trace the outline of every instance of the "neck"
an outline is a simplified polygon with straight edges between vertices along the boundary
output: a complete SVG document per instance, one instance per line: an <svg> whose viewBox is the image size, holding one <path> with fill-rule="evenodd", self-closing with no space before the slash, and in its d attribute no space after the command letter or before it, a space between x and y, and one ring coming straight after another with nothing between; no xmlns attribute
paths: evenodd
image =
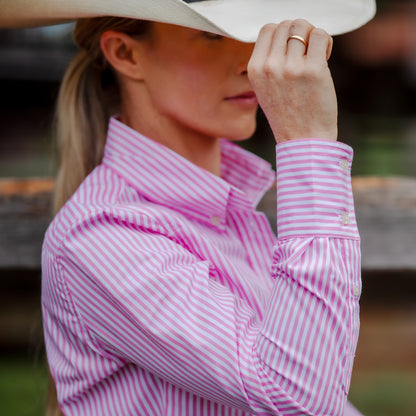
<svg viewBox="0 0 416 416"><path fill-rule="evenodd" d="M128 104L121 111L121 121L128 126L149 138L160 143L179 154L196 165L218 176L222 176L220 167L221 161L220 139L204 135L187 128L181 125L171 123L162 117L155 119L154 115L147 114L143 107L136 107Z"/></svg>

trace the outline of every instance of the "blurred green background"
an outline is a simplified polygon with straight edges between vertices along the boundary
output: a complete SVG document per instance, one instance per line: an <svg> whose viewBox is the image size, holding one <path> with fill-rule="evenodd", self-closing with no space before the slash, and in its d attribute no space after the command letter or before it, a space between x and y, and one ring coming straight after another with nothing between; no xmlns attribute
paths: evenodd
<svg viewBox="0 0 416 416"><path fill-rule="evenodd" d="M339 100L340 139L354 147L355 155L352 175L403 176L416 177L416 1L383 0L378 2L379 12L372 22L356 32L335 38L334 51L330 61ZM74 53L71 37L71 27L66 25L50 28L0 31L0 88L2 95L0 102L0 178L19 177L53 176L55 171L53 134L51 128L58 87L64 70ZM416 289L416 276L414 271L404 271L396 273L374 273L363 276L367 287L362 299L361 332L349 398L366 416L416 416L416 301L414 289L392 298L389 285L398 285L405 279L407 288ZM0 270L0 414L8 416L38 416L43 414L46 388L46 367L43 346L39 301L40 291L40 270ZM259 113L259 127L253 138L242 145L274 163L274 142L263 115ZM380 284L385 286L384 290L378 290Z"/></svg>

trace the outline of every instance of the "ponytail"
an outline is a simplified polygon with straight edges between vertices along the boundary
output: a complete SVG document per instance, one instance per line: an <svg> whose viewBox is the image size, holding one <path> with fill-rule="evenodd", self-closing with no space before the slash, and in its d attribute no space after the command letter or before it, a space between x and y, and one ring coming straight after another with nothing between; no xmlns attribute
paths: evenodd
<svg viewBox="0 0 416 416"><path fill-rule="evenodd" d="M58 99L56 117L56 130L59 159L59 165L54 196L54 212L56 213L70 197L85 178L102 160L109 117L120 110L120 97L117 78L112 69L106 61L100 49L100 39L102 34L108 30L120 31L134 37L142 37L149 33L151 22L117 17L97 17L99 18L80 19L75 27L74 38L80 49L79 53L70 65L62 82Z"/></svg>
<svg viewBox="0 0 416 416"><path fill-rule="evenodd" d="M63 80L59 95L57 107L57 123L56 127L59 157L60 157L54 199L54 210L56 213L73 193L88 174L101 162L105 141L108 122L110 116L102 85L102 74L93 65L87 51L81 50L70 65Z"/></svg>

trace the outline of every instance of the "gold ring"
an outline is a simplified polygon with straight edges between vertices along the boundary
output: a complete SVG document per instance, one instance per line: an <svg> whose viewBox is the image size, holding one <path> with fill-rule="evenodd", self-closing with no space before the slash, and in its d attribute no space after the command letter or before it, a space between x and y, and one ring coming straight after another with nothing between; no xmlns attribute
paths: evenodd
<svg viewBox="0 0 416 416"><path fill-rule="evenodd" d="M308 43L307 42L303 37L296 35L290 35L287 40L288 41L292 39L298 40L299 41L303 43L303 44L306 48L308 47Z"/></svg>

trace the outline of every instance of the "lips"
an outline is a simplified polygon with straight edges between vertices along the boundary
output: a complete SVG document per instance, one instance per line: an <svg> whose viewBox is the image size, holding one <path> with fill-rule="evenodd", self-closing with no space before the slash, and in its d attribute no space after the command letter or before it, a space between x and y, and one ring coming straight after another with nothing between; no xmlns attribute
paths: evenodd
<svg viewBox="0 0 416 416"><path fill-rule="evenodd" d="M248 91L231 97L227 97L226 100L232 100L247 99L251 99L256 98L254 91Z"/></svg>
<svg viewBox="0 0 416 416"><path fill-rule="evenodd" d="M239 94L235 95L235 96L228 97L224 100L227 102L238 106L241 108L246 109L253 109L257 108L258 104L257 98L255 93L253 92L255 91L249 91Z"/></svg>

